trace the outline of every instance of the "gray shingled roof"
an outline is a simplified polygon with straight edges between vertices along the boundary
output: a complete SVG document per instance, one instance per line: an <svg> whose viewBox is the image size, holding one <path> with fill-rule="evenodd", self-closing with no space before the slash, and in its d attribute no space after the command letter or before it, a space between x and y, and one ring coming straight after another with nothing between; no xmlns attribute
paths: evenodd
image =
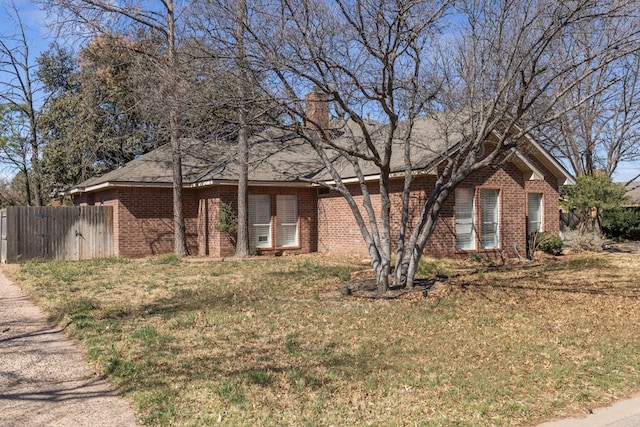
<svg viewBox="0 0 640 427"><path fill-rule="evenodd" d="M289 132L274 128L269 128L250 139L249 181L268 183L305 183L311 181L328 181L333 178L308 143ZM205 142L185 138L182 142L182 160L184 185L197 186L236 181L239 169L236 144L229 142ZM130 162L123 167L98 177L92 178L70 189L69 193L82 192L107 185L172 185L171 145L165 145ZM444 154L455 146L463 136L449 125L444 125L452 121L429 118L418 118L415 123L410 144L412 167L414 171L428 170ZM338 146L346 146L353 141L362 142L362 133L353 122L340 122L333 120L332 125L332 139ZM343 179L356 177L353 165L343 156L339 156L336 150L327 150L328 155ZM395 140L391 159L392 173L404 170L403 142ZM377 142L385 140L387 127L376 122L368 122L371 134ZM359 161L365 176L377 175L380 171L370 162ZM567 171L557 164L562 174ZM402 134L402 124L399 130Z"/></svg>

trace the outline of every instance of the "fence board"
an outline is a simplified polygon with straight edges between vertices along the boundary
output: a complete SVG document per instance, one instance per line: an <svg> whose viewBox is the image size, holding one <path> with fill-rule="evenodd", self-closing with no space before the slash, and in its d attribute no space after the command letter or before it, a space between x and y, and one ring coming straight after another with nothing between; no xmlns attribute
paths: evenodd
<svg viewBox="0 0 640 427"><path fill-rule="evenodd" d="M113 237L113 210L109 206L43 207L9 207L0 211L0 261L11 263L34 258L76 260L110 256L114 254Z"/></svg>

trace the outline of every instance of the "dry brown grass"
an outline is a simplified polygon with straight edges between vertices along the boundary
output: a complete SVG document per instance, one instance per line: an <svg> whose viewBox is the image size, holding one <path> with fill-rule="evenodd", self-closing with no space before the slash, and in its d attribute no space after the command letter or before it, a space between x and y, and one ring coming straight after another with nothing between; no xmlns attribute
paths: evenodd
<svg viewBox="0 0 640 427"><path fill-rule="evenodd" d="M85 344L91 356L128 397L136 402L144 422L150 425L328 425L478 425L529 425L555 415L580 413L640 389L640 260L637 256L611 255L573 258L533 268L465 274L447 280L451 291L438 298L424 299L418 291L392 300L342 296L343 282L355 268L317 255L235 263L184 262L168 256L138 262L113 259L74 263L31 263L5 267L5 271L31 293L56 321L70 325L66 329Z"/></svg>

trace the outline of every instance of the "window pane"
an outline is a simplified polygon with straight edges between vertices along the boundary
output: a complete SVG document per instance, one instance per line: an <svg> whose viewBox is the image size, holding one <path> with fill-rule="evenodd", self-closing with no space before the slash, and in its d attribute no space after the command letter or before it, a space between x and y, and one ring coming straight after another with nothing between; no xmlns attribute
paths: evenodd
<svg viewBox="0 0 640 427"><path fill-rule="evenodd" d="M278 247L298 246L298 224L297 201L297 196L293 195L289 195L285 196L277 196L277 235Z"/></svg>
<svg viewBox="0 0 640 427"><path fill-rule="evenodd" d="M528 216L527 233L529 234L534 232L538 232L542 231L542 193L528 193Z"/></svg>
<svg viewBox="0 0 640 427"><path fill-rule="evenodd" d="M481 190L481 242L483 248L497 248L499 245L499 231L498 190Z"/></svg>
<svg viewBox="0 0 640 427"><path fill-rule="evenodd" d="M249 234L250 246L254 248L271 248L271 210L270 195L249 195Z"/></svg>
<svg viewBox="0 0 640 427"><path fill-rule="evenodd" d="M456 249L465 249L463 250L475 249L475 232L473 223L474 211L474 190L469 188L458 188L455 192L456 227Z"/></svg>

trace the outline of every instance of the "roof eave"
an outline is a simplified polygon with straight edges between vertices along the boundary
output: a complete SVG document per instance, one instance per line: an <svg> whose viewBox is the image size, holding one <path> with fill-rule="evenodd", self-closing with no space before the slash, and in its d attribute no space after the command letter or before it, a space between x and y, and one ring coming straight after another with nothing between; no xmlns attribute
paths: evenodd
<svg viewBox="0 0 640 427"><path fill-rule="evenodd" d="M575 179L569 171L531 136L527 133L525 137L528 141L537 151L542 156L541 160L542 162L558 180L558 185L573 185L577 184Z"/></svg>
<svg viewBox="0 0 640 427"><path fill-rule="evenodd" d="M75 195L103 190L109 188L133 187L138 188L171 188L173 183L161 182L147 182L125 181L106 181L100 183L83 187L74 187L64 192L65 195Z"/></svg>
<svg viewBox="0 0 640 427"><path fill-rule="evenodd" d="M284 181L262 180L248 180L248 186L269 187L310 187L311 183L303 181ZM198 188L225 185L231 186L238 185L238 180L206 180L191 184L190 188Z"/></svg>

